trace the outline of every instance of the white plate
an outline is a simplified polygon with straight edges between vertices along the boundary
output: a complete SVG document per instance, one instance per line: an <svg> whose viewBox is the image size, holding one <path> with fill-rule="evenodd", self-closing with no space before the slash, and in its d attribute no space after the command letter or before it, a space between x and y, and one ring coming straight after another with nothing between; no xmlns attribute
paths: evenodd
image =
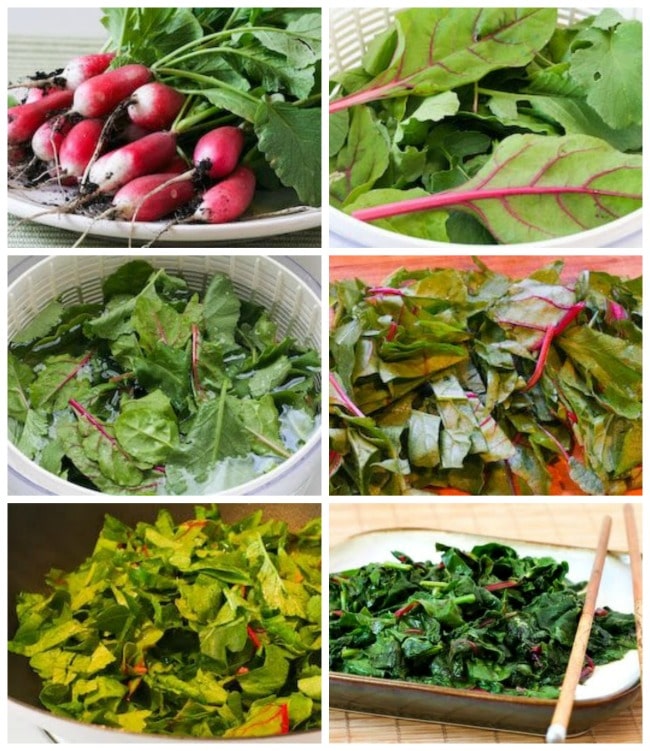
<svg viewBox="0 0 650 751"><path fill-rule="evenodd" d="M573 582L589 580L593 563L594 551L582 548L573 548L474 535L423 529L407 529L382 530L361 533L342 542L330 550L330 573L340 572L374 562L380 563L393 560L392 551L398 551L416 560L437 562L442 556L435 548L436 541L467 551L475 545L497 542L510 546L521 556L549 556L559 561L565 561L569 564L568 577ZM576 700L580 701L602 699L620 693L633 686L639 681L639 667L637 651L629 651L621 660L596 667L591 677L576 689ZM607 557L598 593L597 607L607 606L620 612L633 613L634 605L628 556L610 552Z"/></svg>
<svg viewBox="0 0 650 751"><path fill-rule="evenodd" d="M89 236L95 236L163 243L185 244L203 242L220 242L256 238L302 231L320 226L321 220L321 209L310 207L295 207L285 208L286 202L282 206L282 191L278 192L279 205L263 205L257 201L255 210L260 216L250 216L239 221L221 225L191 224L171 226L160 235L167 222L152 223L103 220L95 221L90 217L72 213L45 213L35 216L65 202L64 198L75 194L71 191L67 191L58 188L8 189L8 211L21 218L31 219L37 223L81 234L87 232ZM270 217L271 212L278 212Z"/></svg>

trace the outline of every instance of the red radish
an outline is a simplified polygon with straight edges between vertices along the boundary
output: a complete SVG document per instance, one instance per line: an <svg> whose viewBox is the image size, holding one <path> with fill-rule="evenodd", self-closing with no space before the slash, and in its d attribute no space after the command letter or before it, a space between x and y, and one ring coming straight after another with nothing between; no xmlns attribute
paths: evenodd
<svg viewBox="0 0 650 751"><path fill-rule="evenodd" d="M64 115L60 115L48 120L39 127L34 134L31 141L32 150L35 156L39 159L46 162L58 160L58 156L61 145L65 137L72 127L72 123L69 118Z"/></svg>
<svg viewBox="0 0 650 751"><path fill-rule="evenodd" d="M30 140L37 129L54 114L68 108L72 102L73 93L65 90L59 90L48 94L37 101L12 107L8 111L8 126L7 135L9 144L23 143Z"/></svg>
<svg viewBox="0 0 650 751"><path fill-rule="evenodd" d="M105 72L115 57L115 53L96 53L76 57L69 61L65 67L59 71L45 76L41 74L29 78L21 83L11 85L10 88L15 88L22 85L30 87L30 92L45 89L52 86L60 88L65 88L72 91L85 81Z"/></svg>
<svg viewBox="0 0 650 751"><path fill-rule="evenodd" d="M151 82L139 87L133 94L127 109L129 118L133 123L151 131L163 130L170 128L181 109L186 97L172 88L159 82Z"/></svg>
<svg viewBox="0 0 650 751"><path fill-rule="evenodd" d="M151 79L151 71L141 64L130 64L100 74L81 83L74 92L73 111L78 113L85 117L102 117L110 114L121 101L128 97L138 88Z"/></svg>
<svg viewBox="0 0 650 751"><path fill-rule="evenodd" d="M165 168L165 172L170 173L179 174L179 175L184 173L188 170L188 166L185 160L180 155L176 154L170 162Z"/></svg>
<svg viewBox="0 0 650 751"><path fill-rule="evenodd" d="M126 220L143 221L156 221L172 213L177 209L186 204L195 196L195 190L191 179L185 179L177 182L169 183L177 173L160 173L138 177L124 185L115 195L112 202L116 212L119 217Z"/></svg>
<svg viewBox="0 0 650 751"><path fill-rule="evenodd" d="M193 215L193 220L214 224L220 224L233 221L244 213L252 201L255 190L255 175L248 167L240 165L225 179L204 193L200 204Z"/></svg>
<svg viewBox="0 0 650 751"><path fill-rule="evenodd" d="M89 188L93 192L112 193L136 177L153 173L165 168L175 155L176 151L176 135L170 132L158 132L149 135L105 154L95 161L88 173L88 181L93 187Z"/></svg>
<svg viewBox="0 0 650 751"><path fill-rule="evenodd" d="M28 89L28 91L23 103L26 104L32 103L38 101L43 98L46 94L45 88L33 87Z"/></svg>
<svg viewBox="0 0 650 751"><path fill-rule="evenodd" d="M200 138L194 149L193 156L194 164L198 167L205 168L205 173L211 178L216 180L227 176L236 168L244 145L244 135L242 129L232 126L223 126L210 131Z"/></svg>
<svg viewBox="0 0 650 751"><path fill-rule="evenodd" d="M61 174L65 176L81 177L94 153L103 129L103 121L98 119L85 119L74 125L63 140L59 152L59 162Z"/></svg>
<svg viewBox="0 0 650 751"><path fill-rule="evenodd" d="M74 90L84 82L105 72L115 57L115 53L96 53L77 57L70 60L63 70L60 77L64 79L67 90Z"/></svg>
<svg viewBox="0 0 650 751"><path fill-rule="evenodd" d="M119 141L125 143L130 143L150 134L152 131L141 127L133 123L127 123L120 131L118 137Z"/></svg>
<svg viewBox="0 0 650 751"><path fill-rule="evenodd" d="M193 162L194 166L183 173L183 177L204 179L208 177L214 180L221 179L232 173L236 166L242 151L244 143L244 134L239 128L231 126L224 126L210 131L200 138L194 149L193 156Z"/></svg>

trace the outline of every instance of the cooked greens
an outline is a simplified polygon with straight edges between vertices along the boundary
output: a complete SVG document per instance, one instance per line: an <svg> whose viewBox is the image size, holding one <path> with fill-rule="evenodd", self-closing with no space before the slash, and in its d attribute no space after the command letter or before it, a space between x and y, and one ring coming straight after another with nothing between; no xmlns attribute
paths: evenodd
<svg viewBox="0 0 650 751"><path fill-rule="evenodd" d="M77 484L110 494L207 494L234 487L276 467L305 443L317 426L319 407L317 395L320 359L316 350L298 345L291 337L279 337L276 324L261 306L239 299L231 280L220 272L207 281L204 296L191 291L186 280L138 260L123 265L103 281L103 304L82 304L73 289L51 303L10 343L8 358L9 436L18 449L47 470Z"/></svg>
<svg viewBox="0 0 650 751"><path fill-rule="evenodd" d="M466 493L491 495L576 493L619 494L641 486L642 384L642 279L624 279L607 273L585 271L571 287L561 281L562 263L556 262L519 281L491 271L477 259L475 270L463 271L450 268L396 271L383 285L371 287L356 279L334 283L331 292L333 314L330 341L330 436L331 492L335 494L395 495L452 488Z"/></svg>
<svg viewBox="0 0 650 751"><path fill-rule="evenodd" d="M582 584L573 584L567 579L568 565L551 557L521 556L507 545L494 542L475 546L469 552L437 542L435 549L441 553L440 562L416 561L397 551L392 562L374 563L330 576L330 670L356 675L404 680L439 686L550 698L558 696L583 604ZM636 646L634 614L622 614L605 607L596 611L582 677L586 681L595 666L619 659Z"/></svg>
<svg viewBox="0 0 650 751"><path fill-rule="evenodd" d="M8 646L11 651L26 657L43 682L39 700L56 715L134 732L229 738L273 735L320 726L321 574L320 518L314 519L297 532L290 532L286 522L264 518L259 510L232 524L224 522L217 507L195 507L194 517L177 524L167 510L160 511L155 522L129 526L108 514L90 557L71 573L52 569L47 576L47 593L21 593L17 607L19 626Z"/></svg>

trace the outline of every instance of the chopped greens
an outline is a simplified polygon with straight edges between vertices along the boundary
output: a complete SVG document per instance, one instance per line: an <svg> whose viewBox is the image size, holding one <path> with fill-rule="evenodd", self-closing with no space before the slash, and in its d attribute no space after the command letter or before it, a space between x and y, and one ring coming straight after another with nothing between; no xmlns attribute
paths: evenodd
<svg viewBox="0 0 650 751"><path fill-rule="evenodd" d="M10 343L8 356L9 434L16 447L47 470L77 484L109 494L208 494L238 486L276 467L305 443L318 425L319 354L288 337L278 338L276 324L262 307L239 299L230 279L221 272L208 281L203 299L189 288L185 280L140 260L123 265L103 281L103 304L65 304L77 295L72 290L50 304Z"/></svg>
<svg viewBox="0 0 650 751"><path fill-rule="evenodd" d="M624 17L616 10L606 9L563 26L556 8L450 8L406 8L395 12L392 24L369 40L357 67L341 71L332 80L330 108L330 205L387 230L432 241L465 244L507 244L543 241L596 228L642 207L642 23Z"/></svg>
<svg viewBox="0 0 650 751"><path fill-rule="evenodd" d="M454 489L465 493L489 495L582 493L619 495L642 485L642 278L627 280L607 273L584 271L573 286L561 282L562 263L556 262L519 281L493 272L477 259L475 271L441 268L413 271L398 269L382 286L370 287L359 280L346 280L332 285L332 326L330 338L330 443L331 493L342 495L398 495Z"/></svg>
<svg viewBox="0 0 650 751"><path fill-rule="evenodd" d="M320 517L294 533L284 521L263 519L259 510L232 524L225 523L215 505L195 508L193 518L177 524L167 510L160 511L154 524L141 522L131 528L108 514L91 556L74 571L51 570L47 577L48 593L21 593L17 607L19 626L8 646L11 652L26 656L44 683L39 697L44 706L57 715L138 733L225 738L278 735L320 726L321 575Z"/></svg>
<svg viewBox="0 0 650 751"><path fill-rule="evenodd" d="M496 542L475 546L468 552L438 542L435 549L441 552L440 562L418 562L399 552L394 552L395 561L367 565L330 576L330 670L356 675L403 680L432 685L547 698L558 697L584 600L582 584L572 584L567 578L568 564L549 557L520 557L514 549ZM634 614L622 614L605 607L596 611L581 680L587 680L595 666L618 660L636 647Z"/></svg>

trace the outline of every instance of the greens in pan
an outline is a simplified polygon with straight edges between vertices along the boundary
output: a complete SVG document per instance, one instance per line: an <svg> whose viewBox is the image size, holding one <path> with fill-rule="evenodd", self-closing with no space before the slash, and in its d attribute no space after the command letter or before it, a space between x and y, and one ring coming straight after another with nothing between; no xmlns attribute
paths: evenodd
<svg viewBox="0 0 650 751"><path fill-rule="evenodd" d="M260 510L231 525L224 521L216 507L195 507L194 518L176 524L168 511L160 511L154 524L140 523L132 528L108 514L91 556L73 572L49 571L47 593L21 593L17 607L19 626L8 646L11 651L26 657L43 682L39 700L56 715L134 732L229 738L283 734L320 726L321 575L320 518L292 534L284 521L264 520Z"/></svg>
<svg viewBox="0 0 650 751"><path fill-rule="evenodd" d="M374 563L330 576L330 670L356 675L405 680L431 685L550 698L558 696L582 608L584 584L572 584L567 578L568 564L549 557L520 557L514 549L499 543L478 544L468 552L439 543L435 547L441 554L440 563L414 561L403 553L394 552L394 562ZM636 647L634 616L602 608L596 611L582 677L586 681L596 666L617 660Z"/></svg>
<svg viewBox="0 0 650 751"><path fill-rule="evenodd" d="M619 494L641 486L642 384L642 279L625 279L602 272L583 272L573 286L562 283L562 263L552 264L519 281L491 271L477 259L475 270L464 271L448 268L397 271L381 286L368 286L358 279L334 283L331 292L333 314L330 341L330 438L331 492L335 494L392 495L448 489L483 495L550 494L567 491L591 494Z"/></svg>
<svg viewBox="0 0 650 751"><path fill-rule="evenodd" d="M319 413L318 384L320 357L315 350L298 345L291 337L279 337L275 323L261 306L239 299L229 277L219 272L208 282L203 296L190 290L185 280L141 261L128 262L104 280L102 304L65 304L76 297L73 291L48 305L10 344L8 359L9 436L18 449L45 469L78 484L110 494L206 494L237 486L277 466L303 445L316 428Z"/></svg>

